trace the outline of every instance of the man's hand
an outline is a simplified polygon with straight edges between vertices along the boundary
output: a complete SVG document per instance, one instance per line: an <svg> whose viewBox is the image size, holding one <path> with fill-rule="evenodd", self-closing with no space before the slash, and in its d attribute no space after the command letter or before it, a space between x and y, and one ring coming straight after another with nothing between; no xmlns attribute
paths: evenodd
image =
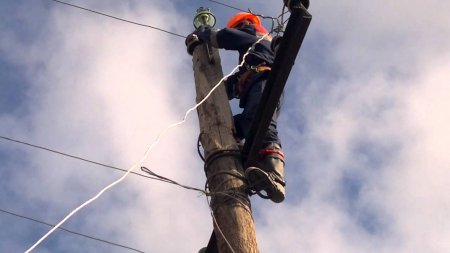
<svg viewBox="0 0 450 253"><path fill-rule="evenodd" d="M195 32L193 32L186 37L185 44L187 47L187 52L191 55L193 54L194 48L198 45L202 43Z"/></svg>
<svg viewBox="0 0 450 253"><path fill-rule="evenodd" d="M210 43L211 27L207 26L200 25L202 26L198 27L196 31L194 31L194 35L195 33L201 41L206 43Z"/></svg>

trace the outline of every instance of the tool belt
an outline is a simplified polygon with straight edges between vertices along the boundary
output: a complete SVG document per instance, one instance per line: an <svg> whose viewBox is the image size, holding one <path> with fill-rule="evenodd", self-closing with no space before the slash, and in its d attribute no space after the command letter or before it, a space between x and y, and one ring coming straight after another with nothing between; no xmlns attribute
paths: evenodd
<svg viewBox="0 0 450 253"><path fill-rule="evenodd" d="M239 97L242 97L243 93L247 90L248 82L254 74L271 70L271 67L264 65L260 65L262 66L249 66L247 71L240 75L240 77L235 88Z"/></svg>

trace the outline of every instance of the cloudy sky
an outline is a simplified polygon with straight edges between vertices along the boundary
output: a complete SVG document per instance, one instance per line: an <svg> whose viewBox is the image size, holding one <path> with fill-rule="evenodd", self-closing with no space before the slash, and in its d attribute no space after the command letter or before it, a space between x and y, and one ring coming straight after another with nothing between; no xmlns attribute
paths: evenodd
<svg viewBox="0 0 450 253"><path fill-rule="evenodd" d="M418 252L441 253L450 252L450 131L450 90L450 30L448 14L450 3L443 1L398 0L385 2L320 0L311 2L312 22L288 83L279 129L287 159L287 200L279 205L252 196L257 239L261 252L357 253L362 252L403 253ZM119 21L47 0L5 0L0 7L0 136L16 139L121 168L128 169L141 159L147 149L165 127L182 119L186 110L194 105L195 96L191 57L186 52L183 38L148 28ZM208 242L213 224L205 197L197 193L135 175L131 175L63 224L64 228L146 252L196 252ZM76 207L122 176L122 172L0 139L0 252L24 252L48 231L50 227L12 215L13 213L53 224L57 223ZM183 36L191 33L193 15L199 6L210 7L217 16L217 27L223 27L236 10L204 0L119 0L70 0L71 3L137 22L161 28ZM197 154L198 119L194 112L183 125L167 133L142 164L158 173L184 184L201 188L205 180L201 161ZM58 230L32 252L129 252L133 251ZM270 16L279 16L283 1L232 0L224 3ZM221 51L224 73L228 73L237 63L236 53Z"/></svg>

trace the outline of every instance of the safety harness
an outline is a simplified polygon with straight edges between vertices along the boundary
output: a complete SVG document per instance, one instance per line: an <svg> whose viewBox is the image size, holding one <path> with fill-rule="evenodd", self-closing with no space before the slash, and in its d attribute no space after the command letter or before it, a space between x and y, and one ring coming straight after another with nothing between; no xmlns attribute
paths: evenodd
<svg viewBox="0 0 450 253"><path fill-rule="evenodd" d="M235 88L239 97L242 97L243 93L247 90L248 82L253 75L257 73L269 71L271 70L271 66L263 65L264 63L263 64L256 66L245 66L247 70L243 73L240 76Z"/></svg>

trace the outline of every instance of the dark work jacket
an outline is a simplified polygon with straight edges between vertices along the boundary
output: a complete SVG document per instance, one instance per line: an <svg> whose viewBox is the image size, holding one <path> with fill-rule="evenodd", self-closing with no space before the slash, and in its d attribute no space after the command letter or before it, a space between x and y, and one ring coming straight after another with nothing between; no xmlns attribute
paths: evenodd
<svg viewBox="0 0 450 253"><path fill-rule="evenodd" d="M211 39L213 46L216 42L218 48L222 48L228 50L234 50L239 52L239 65L242 61L242 58L248 50L259 38L255 28L252 24L243 28L225 28L212 34ZM234 98L233 93L233 89L241 74L247 71L247 66L251 66L266 65L272 67L274 59L274 54L271 48L271 41L267 38L265 38L255 45L254 49L249 52L245 59L245 65L240 68L238 72L228 78L226 83L228 96L230 99ZM266 73L257 73L250 78L247 90L249 90L254 83L261 82L262 78L266 79L268 75L267 71ZM245 97L246 91L241 98L240 104L241 108L245 106Z"/></svg>
<svg viewBox="0 0 450 253"><path fill-rule="evenodd" d="M232 28L225 28L216 32L215 38L217 43L217 47L229 50L234 50L239 52L239 64L242 60L242 57L253 44L259 39L256 34L256 29L252 24L243 28L236 29ZM255 66L264 63L269 66L272 66L274 59L274 54L271 48L271 42L265 38L265 39L256 44L254 50L251 50L250 54L246 58L246 63L251 66Z"/></svg>

